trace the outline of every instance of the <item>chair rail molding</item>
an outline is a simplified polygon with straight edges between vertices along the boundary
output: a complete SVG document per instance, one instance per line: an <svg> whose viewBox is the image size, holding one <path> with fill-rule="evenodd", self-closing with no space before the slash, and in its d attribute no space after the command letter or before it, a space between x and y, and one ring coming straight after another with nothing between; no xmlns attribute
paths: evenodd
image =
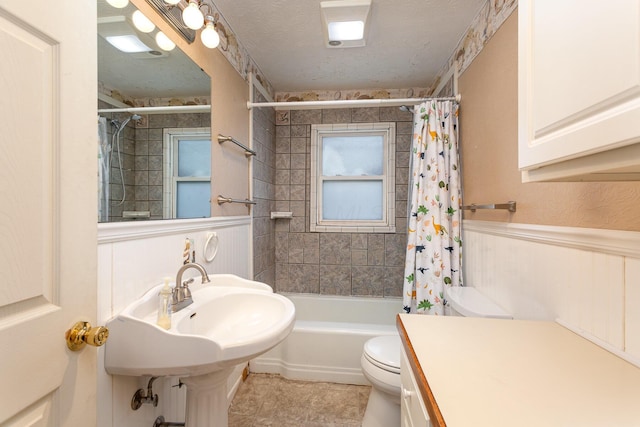
<svg viewBox="0 0 640 427"><path fill-rule="evenodd" d="M247 225L251 224L251 216L231 216L229 217L221 217L209 218L149 221L139 222L132 221L128 222L105 223L98 225L98 244L117 242L169 235L185 232L190 232Z"/></svg>
<svg viewBox="0 0 640 427"><path fill-rule="evenodd" d="M640 258L640 232L559 226L513 223L473 220L463 220L463 230L528 241L609 254L635 258Z"/></svg>

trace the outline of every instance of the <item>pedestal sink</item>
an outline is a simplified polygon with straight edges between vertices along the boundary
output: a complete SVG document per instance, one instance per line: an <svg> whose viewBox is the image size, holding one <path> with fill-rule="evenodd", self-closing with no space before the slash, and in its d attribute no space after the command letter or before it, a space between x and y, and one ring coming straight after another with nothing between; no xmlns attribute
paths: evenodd
<svg viewBox="0 0 640 427"><path fill-rule="evenodd" d="M111 374L138 376L180 376L182 381L187 387L187 416L186 425L190 427L227 427L227 401L226 380L236 365L249 360L267 351L283 340L292 331L295 315L295 308L290 300L273 292L271 287L262 283L246 280L234 275L209 275L211 282L202 284L198 278L190 285L194 303L172 315L172 328L166 330L156 325L158 297L162 284L154 287L107 323L110 333L109 341L105 347L105 369Z"/></svg>

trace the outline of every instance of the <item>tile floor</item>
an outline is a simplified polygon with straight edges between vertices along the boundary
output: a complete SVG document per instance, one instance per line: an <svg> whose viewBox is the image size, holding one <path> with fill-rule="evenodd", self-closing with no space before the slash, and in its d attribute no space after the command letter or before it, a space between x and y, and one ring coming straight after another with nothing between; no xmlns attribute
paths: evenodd
<svg viewBox="0 0 640 427"><path fill-rule="evenodd" d="M266 426L283 427L360 427L370 392L370 386L349 385L320 382L309 382L284 379L277 375L252 373L239 388L229 410L229 427L262 427Z"/></svg>

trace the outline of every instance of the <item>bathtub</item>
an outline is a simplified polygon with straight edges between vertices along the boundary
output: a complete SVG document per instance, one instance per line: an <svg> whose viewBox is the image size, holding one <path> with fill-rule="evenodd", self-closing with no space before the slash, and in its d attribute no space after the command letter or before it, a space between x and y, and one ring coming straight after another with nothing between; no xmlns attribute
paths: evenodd
<svg viewBox="0 0 640 427"><path fill-rule="evenodd" d="M282 294L292 300L296 308L296 320L293 330L283 342L250 362L250 371L258 373L276 373L290 379L333 382L348 384L368 384L361 372L360 359L364 343L370 338L376 336L398 334L395 326L396 316L402 309L402 298L380 298L325 296L302 294Z"/></svg>

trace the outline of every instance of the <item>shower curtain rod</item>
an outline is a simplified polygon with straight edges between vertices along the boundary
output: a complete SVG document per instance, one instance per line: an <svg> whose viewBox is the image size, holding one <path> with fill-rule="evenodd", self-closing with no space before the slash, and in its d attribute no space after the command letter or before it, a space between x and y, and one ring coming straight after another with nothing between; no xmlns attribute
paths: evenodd
<svg viewBox="0 0 640 427"><path fill-rule="evenodd" d="M196 113L211 112L211 105L184 105L182 106L170 106L148 107L130 107L122 108L100 109L99 108L98 113L121 113L142 114L146 115L151 114L180 113Z"/></svg>
<svg viewBox="0 0 640 427"><path fill-rule="evenodd" d="M453 97L438 97L416 98L392 99L373 99L351 100L337 100L315 101L302 101L288 102L284 101L274 102L247 102L247 109L265 107L274 107L277 109L319 109L329 107L361 107L378 106L382 105L389 106L416 105L422 102L433 100L452 100L460 102L461 98L460 94Z"/></svg>

